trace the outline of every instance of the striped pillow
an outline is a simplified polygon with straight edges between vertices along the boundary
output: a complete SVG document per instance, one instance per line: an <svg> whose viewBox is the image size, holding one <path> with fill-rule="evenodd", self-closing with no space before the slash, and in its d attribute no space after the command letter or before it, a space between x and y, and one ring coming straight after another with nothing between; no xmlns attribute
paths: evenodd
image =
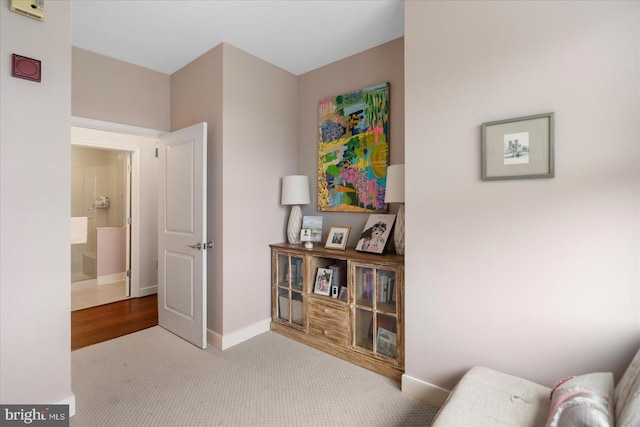
<svg viewBox="0 0 640 427"><path fill-rule="evenodd" d="M556 384L551 393L551 408L545 427L608 427L613 426L613 373L592 373L579 376L565 378Z"/></svg>

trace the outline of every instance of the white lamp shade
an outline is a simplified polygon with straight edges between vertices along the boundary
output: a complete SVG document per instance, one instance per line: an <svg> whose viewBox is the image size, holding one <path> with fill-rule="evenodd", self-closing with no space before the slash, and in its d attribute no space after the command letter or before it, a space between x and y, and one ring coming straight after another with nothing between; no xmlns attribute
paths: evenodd
<svg viewBox="0 0 640 427"><path fill-rule="evenodd" d="M309 182L308 177L304 175L292 175L283 177L282 185L281 204L284 205L302 205L310 203Z"/></svg>
<svg viewBox="0 0 640 427"><path fill-rule="evenodd" d="M404 163L399 165L392 165L387 167L387 174L385 194L385 203L404 203L405 199L404 193L405 189L404 183L405 181L405 167Z"/></svg>

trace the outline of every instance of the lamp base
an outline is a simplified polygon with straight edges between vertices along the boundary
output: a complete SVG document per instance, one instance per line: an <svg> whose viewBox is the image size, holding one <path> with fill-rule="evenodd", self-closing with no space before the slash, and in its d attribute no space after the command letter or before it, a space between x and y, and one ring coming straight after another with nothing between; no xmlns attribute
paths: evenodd
<svg viewBox="0 0 640 427"><path fill-rule="evenodd" d="M292 206L287 228L287 236L289 244L300 244L300 234L302 223L302 213L299 205Z"/></svg>
<svg viewBox="0 0 640 427"><path fill-rule="evenodd" d="M404 255L405 243L404 235L405 235L404 205L405 204L400 204L400 206L396 216L396 220L394 232L394 242L395 250L396 254L400 255Z"/></svg>

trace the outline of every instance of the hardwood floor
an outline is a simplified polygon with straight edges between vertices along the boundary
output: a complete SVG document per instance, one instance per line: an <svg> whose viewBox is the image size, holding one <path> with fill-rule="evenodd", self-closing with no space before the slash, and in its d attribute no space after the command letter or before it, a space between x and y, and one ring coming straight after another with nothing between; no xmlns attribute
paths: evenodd
<svg viewBox="0 0 640 427"><path fill-rule="evenodd" d="M154 326L158 324L157 301L157 294L140 298L132 298L127 300L79 310L71 312L71 351L90 345L105 341Z"/></svg>

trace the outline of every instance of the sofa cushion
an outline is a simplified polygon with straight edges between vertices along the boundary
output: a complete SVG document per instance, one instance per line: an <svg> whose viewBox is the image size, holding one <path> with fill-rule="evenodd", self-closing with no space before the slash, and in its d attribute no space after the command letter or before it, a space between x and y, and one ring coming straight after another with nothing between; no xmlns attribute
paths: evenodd
<svg viewBox="0 0 640 427"><path fill-rule="evenodd" d="M549 396L551 389L527 380L482 367L474 367L466 373L456 386L449 396L448 400L438 413L432 425L437 427L452 426L497 427L510 426L524 427L543 426L549 413L550 405Z"/></svg>
<svg viewBox="0 0 640 427"><path fill-rule="evenodd" d="M640 349L635 356L618 383L615 389L615 409L616 425L623 427L635 427L640 426Z"/></svg>
<svg viewBox="0 0 640 427"><path fill-rule="evenodd" d="M551 427L580 427L584 426L595 427L608 427L613 425L613 373L592 373L561 380L551 393L551 408L546 426Z"/></svg>

